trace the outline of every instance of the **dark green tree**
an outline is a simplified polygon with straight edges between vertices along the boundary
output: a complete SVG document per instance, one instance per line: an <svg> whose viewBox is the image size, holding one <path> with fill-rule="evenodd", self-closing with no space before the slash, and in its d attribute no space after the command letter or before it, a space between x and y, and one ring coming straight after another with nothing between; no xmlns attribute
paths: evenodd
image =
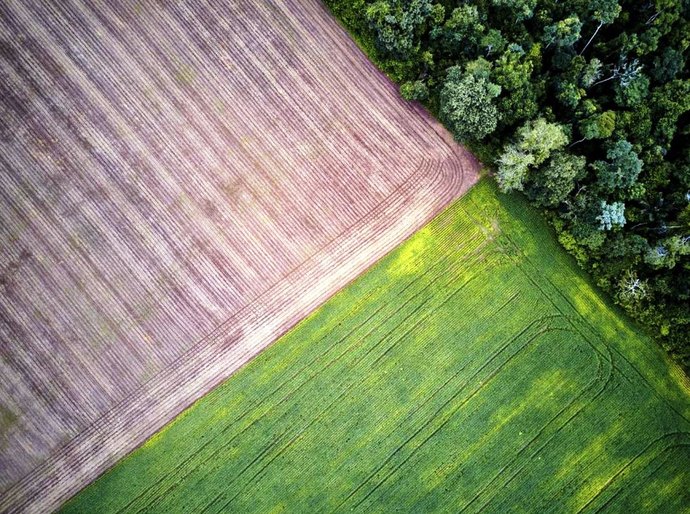
<svg viewBox="0 0 690 514"><path fill-rule="evenodd" d="M635 108L642 104L647 97L649 92L649 86L650 82L646 75L642 73L638 73L629 81L619 83L614 87L615 93L615 100L618 105L624 107Z"/></svg>
<svg viewBox="0 0 690 514"><path fill-rule="evenodd" d="M580 121L578 127L582 138L574 142L571 146L586 140L599 139L605 139L611 137L616 125L616 113L613 111L606 111L588 117Z"/></svg>
<svg viewBox="0 0 690 514"><path fill-rule="evenodd" d="M617 0L592 0L589 4L592 19L598 23L592 35L580 52L582 55L597 35L603 26L613 23L619 15L622 9Z"/></svg>
<svg viewBox="0 0 690 514"><path fill-rule="evenodd" d="M509 10L513 15L515 21L523 21L532 18L534 14L534 10L537 5L537 0L491 0L492 5L499 7L503 7Z"/></svg>
<svg viewBox="0 0 690 514"><path fill-rule="evenodd" d="M507 43L500 30L490 29L482 37L479 44L482 52L487 56L498 54L500 54L505 50Z"/></svg>
<svg viewBox="0 0 690 514"><path fill-rule="evenodd" d="M562 203L574 189L576 181L586 176L586 158L561 151L554 152L546 163L534 173L527 190L527 195L540 207L556 207Z"/></svg>
<svg viewBox="0 0 690 514"><path fill-rule="evenodd" d="M685 69L685 60L682 52L675 48L671 47L666 47L662 50L661 54L656 56L653 61L654 65L651 73L653 78L660 83L666 83L676 78Z"/></svg>
<svg viewBox="0 0 690 514"><path fill-rule="evenodd" d="M498 101L499 109L503 116L503 121L506 126L512 125L522 120L531 119L538 113L539 107L538 99L539 95L540 83L533 80L532 75L534 68L534 60L539 58L540 52L539 46L535 45L529 54L522 53L514 48L509 48L495 61L491 76L493 81L501 87L503 93Z"/></svg>
<svg viewBox="0 0 690 514"><path fill-rule="evenodd" d="M636 181L643 167L643 163L638 156L629 141L621 140L609 145L606 154L608 161L596 161L592 165L596 173L598 187L605 192L610 193L618 189L630 188Z"/></svg>
<svg viewBox="0 0 690 514"><path fill-rule="evenodd" d="M420 33L427 22L436 11L430 0L377 0L366 8L365 17L376 36L376 44L382 52L401 58L409 58L418 49Z"/></svg>
<svg viewBox="0 0 690 514"><path fill-rule="evenodd" d="M678 79L669 82L654 91L652 95L652 101L653 111L657 120L655 134L658 143L666 148L670 144L676 132L679 117L686 112L690 111L690 79L683 80Z"/></svg>

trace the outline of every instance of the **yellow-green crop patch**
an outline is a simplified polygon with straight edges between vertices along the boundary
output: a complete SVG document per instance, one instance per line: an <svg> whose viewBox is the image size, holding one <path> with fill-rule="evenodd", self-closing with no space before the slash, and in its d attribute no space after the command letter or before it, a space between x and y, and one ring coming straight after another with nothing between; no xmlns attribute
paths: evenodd
<svg viewBox="0 0 690 514"><path fill-rule="evenodd" d="M483 181L409 241L352 284L162 432L154 444L140 448L65 506L66 512L256 512L375 511L530 512L681 511L690 507L690 396L688 386L659 350L608 306L562 252L539 217L518 198L499 197L490 182Z"/></svg>

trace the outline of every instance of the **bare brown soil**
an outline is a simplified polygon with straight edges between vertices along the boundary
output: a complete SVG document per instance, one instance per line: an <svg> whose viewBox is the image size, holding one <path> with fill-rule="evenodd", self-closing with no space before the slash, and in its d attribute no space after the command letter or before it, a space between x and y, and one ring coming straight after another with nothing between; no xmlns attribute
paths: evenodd
<svg viewBox="0 0 690 514"><path fill-rule="evenodd" d="M196 399L219 383L417 229L476 181L479 164L419 107L400 100L394 86L376 70L317 0L251 1L177 1L9 0L0 5L0 511L53 509L142 442Z"/></svg>

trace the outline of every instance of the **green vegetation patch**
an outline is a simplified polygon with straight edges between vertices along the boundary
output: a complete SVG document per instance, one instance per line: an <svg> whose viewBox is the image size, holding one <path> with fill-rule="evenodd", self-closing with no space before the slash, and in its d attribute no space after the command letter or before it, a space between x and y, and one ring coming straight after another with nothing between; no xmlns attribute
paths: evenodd
<svg viewBox="0 0 690 514"><path fill-rule="evenodd" d="M65 506L65 512L239 512L392 511L506 512L511 510L548 511L681 511L690 504L690 403L687 383L658 347L651 344L600 297L558 245L545 223L519 197L502 197L486 179L435 220L258 357Z"/></svg>

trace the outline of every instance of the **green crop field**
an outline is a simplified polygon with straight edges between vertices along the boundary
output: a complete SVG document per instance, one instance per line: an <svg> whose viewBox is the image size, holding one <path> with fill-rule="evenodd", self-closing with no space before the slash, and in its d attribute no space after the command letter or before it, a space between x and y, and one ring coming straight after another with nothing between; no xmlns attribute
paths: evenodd
<svg viewBox="0 0 690 514"><path fill-rule="evenodd" d="M507 512L690 511L690 398L688 385L659 349L604 302L560 248L538 215L517 198L500 196L486 179L427 226L241 370L66 505L65 512L235 512L400 511Z"/></svg>

